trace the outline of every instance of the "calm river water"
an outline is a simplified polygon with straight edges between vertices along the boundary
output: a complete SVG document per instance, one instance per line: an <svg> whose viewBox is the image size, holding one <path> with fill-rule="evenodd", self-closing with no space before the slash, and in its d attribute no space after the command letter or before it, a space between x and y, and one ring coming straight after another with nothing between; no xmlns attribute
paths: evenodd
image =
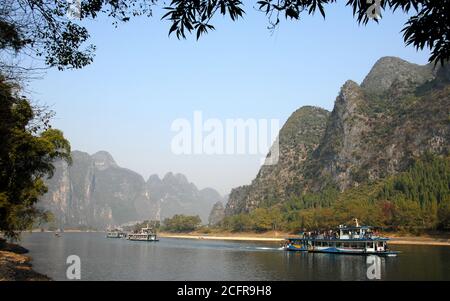
<svg viewBox="0 0 450 301"><path fill-rule="evenodd" d="M65 263L68 256L77 255L81 260L81 280L263 280L368 280L368 274L384 280L450 280L450 247L428 246L402 246L392 245L391 249L403 252L397 257L376 259L363 256L298 253L286 252L279 249L279 245L271 243L176 239L163 238L158 242L134 242L121 239L106 239L104 233L65 233L60 237L56 237L51 233L25 233L22 238L21 244L30 250L35 270L45 274L56 280L67 280L66 271L69 265Z"/></svg>

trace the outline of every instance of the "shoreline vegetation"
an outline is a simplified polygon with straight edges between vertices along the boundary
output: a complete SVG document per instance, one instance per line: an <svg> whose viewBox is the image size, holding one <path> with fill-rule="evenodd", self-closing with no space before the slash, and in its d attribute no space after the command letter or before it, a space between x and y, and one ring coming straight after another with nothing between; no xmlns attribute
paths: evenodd
<svg viewBox="0 0 450 301"><path fill-rule="evenodd" d="M32 261L31 257L23 254L28 253L28 250L16 244L11 243L7 243L4 239L0 238L0 281L49 281L52 279L47 276L39 273L33 270L31 262Z"/></svg>

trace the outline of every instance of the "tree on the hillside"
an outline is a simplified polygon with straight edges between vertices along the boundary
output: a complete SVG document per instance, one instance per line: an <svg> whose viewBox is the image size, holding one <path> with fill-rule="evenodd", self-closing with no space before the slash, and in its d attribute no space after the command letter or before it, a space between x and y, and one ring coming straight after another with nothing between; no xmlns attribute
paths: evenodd
<svg viewBox="0 0 450 301"><path fill-rule="evenodd" d="M49 127L47 114L43 114L32 107L27 99L16 95L16 87L6 81L0 76L0 192L0 229L7 237L16 238L19 231L27 229L39 218L47 219L47 213L35 206L39 197L48 190L44 182L46 177L52 176L54 168L53 161L57 159L64 159L70 163L70 144L64 137L62 132Z"/></svg>
<svg viewBox="0 0 450 301"><path fill-rule="evenodd" d="M450 196L447 195L446 200L440 204L439 203L438 212L438 219L439 225L438 225L440 229L450 230Z"/></svg>
<svg viewBox="0 0 450 301"><path fill-rule="evenodd" d="M200 225L201 224L201 220L199 216L198 215L194 216L188 216L181 214L177 214L172 217L173 218L168 218L164 219L163 223L164 227L164 230L172 232L188 232L196 230Z"/></svg>
<svg viewBox="0 0 450 301"><path fill-rule="evenodd" d="M258 208L251 212L250 216L252 223L252 227L254 231L261 232L275 230L281 230L282 218L283 220L282 214L279 208L274 207L269 209L267 208Z"/></svg>
<svg viewBox="0 0 450 301"><path fill-rule="evenodd" d="M243 1L235 0L173 0L166 6L165 1L149 0L0 0L0 68L4 71L13 66L6 59L9 55L14 57L17 53L24 53L28 55L42 57L47 65L61 69L70 68L81 68L91 63L94 55L95 45L88 44L89 34L86 28L82 26L80 21L87 19L94 19L102 15L112 18L112 23L126 22L136 16L152 16L152 7L157 6L164 6L165 13L161 19L170 21L169 34L173 33L179 38L185 38L188 33L195 32L197 39L203 34L214 29L213 20L218 15L228 16L233 21L240 19L245 14ZM382 10L401 11L411 15L402 30L405 43L420 49L428 48L432 51L429 60L442 63L450 58L450 1L422 0L347 0L346 4L351 8L358 23L367 24L371 19L377 22ZM314 14L318 12L324 19L327 11L336 0L255 0L247 9L255 9L265 14L268 18L269 28L278 27L282 19L300 20L303 14Z"/></svg>
<svg viewBox="0 0 450 301"><path fill-rule="evenodd" d="M252 220L248 214L242 213L244 214L239 214L225 217L220 224L224 229L230 230L234 232L240 232L252 230L253 226Z"/></svg>

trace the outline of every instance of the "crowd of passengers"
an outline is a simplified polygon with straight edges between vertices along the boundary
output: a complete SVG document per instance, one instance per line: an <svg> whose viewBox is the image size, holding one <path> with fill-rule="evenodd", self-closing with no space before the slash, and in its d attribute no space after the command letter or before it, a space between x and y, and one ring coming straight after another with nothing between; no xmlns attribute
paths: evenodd
<svg viewBox="0 0 450 301"><path fill-rule="evenodd" d="M306 232L306 231L302 232L301 235L304 238L325 239L339 239L339 231L333 230L329 230L327 231L310 231ZM370 231L366 231L363 236L358 238L362 238L371 239L374 234L374 233ZM353 231L349 230L347 235L351 238L352 238L356 235L360 235L359 231Z"/></svg>

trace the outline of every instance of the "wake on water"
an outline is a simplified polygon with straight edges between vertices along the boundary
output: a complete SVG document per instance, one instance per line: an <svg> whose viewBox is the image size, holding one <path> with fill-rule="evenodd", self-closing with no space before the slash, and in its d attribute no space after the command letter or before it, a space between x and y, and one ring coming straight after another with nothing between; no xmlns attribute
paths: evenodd
<svg viewBox="0 0 450 301"><path fill-rule="evenodd" d="M246 249L257 250L271 250L275 251L284 250L284 248L282 247L246 247Z"/></svg>

